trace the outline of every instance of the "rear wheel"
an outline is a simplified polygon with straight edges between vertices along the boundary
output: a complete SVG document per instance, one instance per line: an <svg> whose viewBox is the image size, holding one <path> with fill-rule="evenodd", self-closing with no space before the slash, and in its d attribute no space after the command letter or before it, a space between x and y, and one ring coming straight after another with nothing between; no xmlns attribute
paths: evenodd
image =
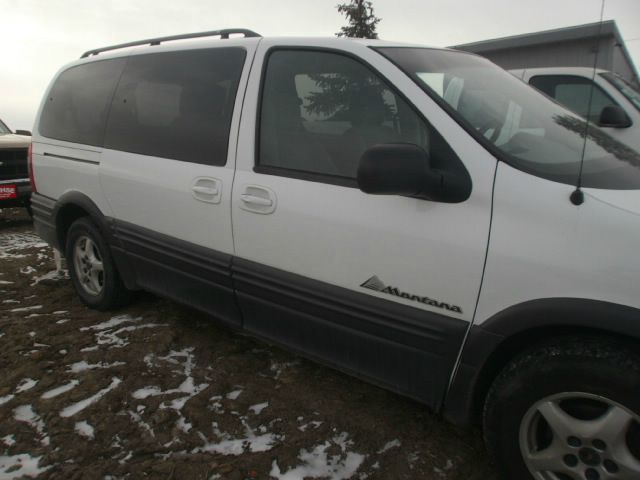
<svg viewBox="0 0 640 480"><path fill-rule="evenodd" d="M568 339L539 347L521 356L508 365L495 381L487 397L484 415L485 438L504 479L570 480L640 479L640 360L635 352L616 342L584 338Z"/></svg>
<svg viewBox="0 0 640 480"><path fill-rule="evenodd" d="M130 299L130 293L123 284L111 255L110 251L97 226L89 219L85 217L77 220L72 224L68 232L65 253L67 260L71 279L76 291L81 299L87 306L100 310L105 310L123 305Z"/></svg>

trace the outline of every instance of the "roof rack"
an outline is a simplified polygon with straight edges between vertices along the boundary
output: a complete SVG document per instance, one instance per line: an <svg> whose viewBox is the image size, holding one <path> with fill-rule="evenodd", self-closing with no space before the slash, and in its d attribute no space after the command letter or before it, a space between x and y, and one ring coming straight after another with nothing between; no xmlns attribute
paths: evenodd
<svg viewBox="0 0 640 480"><path fill-rule="evenodd" d="M97 55L104 52L129 47L143 45L158 45L163 42L186 39L214 36L219 36L223 39L228 39L231 34L243 34L245 38L256 37L262 37L257 33L249 29L235 28L229 28L231 29L226 29L211 31L177 35L142 40L90 50L82 54L80 58Z"/></svg>

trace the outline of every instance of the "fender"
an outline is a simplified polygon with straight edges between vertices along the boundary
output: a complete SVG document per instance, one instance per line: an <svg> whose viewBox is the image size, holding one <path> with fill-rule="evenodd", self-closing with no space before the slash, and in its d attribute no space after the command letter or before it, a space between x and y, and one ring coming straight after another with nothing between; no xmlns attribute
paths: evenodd
<svg viewBox="0 0 640 480"><path fill-rule="evenodd" d="M34 226L39 236L64 255L64 247L66 243L66 236L69 226L79 217L88 215L98 227L109 247L121 277L127 288L132 289L137 289L135 274L118 239L114 236L112 227L113 219L104 215L98 206L86 195L77 191L68 191L57 200L35 193L32 198L34 213Z"/></svg>
<svg viewBox="0 0 640 480"><path fill-rule="evenodd" d="M457 370L452 380L441 411L445 418L456 424L467 425L474 422L481 411L483 400L494 378L511 358L534 343L553 336L580 333L603 333L640 341L640 309L632 307L596 300L573 298L549 298L529 301L508 308L498 313L480 325L472 326L462 352Z"/></svg>
<svg viewBox="0 0 640 480"><path fill-rule="evenodd" d="M108 244L113 244L110 225L108 220L96 204L86 195L77 191L69 191L64 194L57 200L53 209L52 216L56 230L57 241L61 251L64 253L64 246L66 242L66 231L71 222L77 218L79 210L84 210L99 228Z"/></svg>

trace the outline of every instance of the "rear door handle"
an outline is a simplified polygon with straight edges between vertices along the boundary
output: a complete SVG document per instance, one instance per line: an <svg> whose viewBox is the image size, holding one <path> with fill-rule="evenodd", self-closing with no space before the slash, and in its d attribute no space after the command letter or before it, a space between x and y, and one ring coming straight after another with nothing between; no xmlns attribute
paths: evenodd
<svg viewBox="0 0 640 480"><path fill-rule="evenodd" d="M264 198L249 194L242 194L241 199L244 203L248 204L252 204L262 206L269 207L273 205L273 200L268 198Z"/></svg>
<svg viewBox="0 0 640 480"><path fill-rule="evenodd" d="M191 187L192 194L195 199L203 202L216 204L220 203L221 199L222 182L218 179L210 177L198 177L193 180Z"/></svg>
<svg viewBox="0 0 640 480"><path fill-rule="evenodd" d="M242 209L251 212L261 214L271 214L276 210L277 201L275 193L269 188L257 185L244 185L241 189L242 192L239 196L240 201L238 206Z"/></svg>

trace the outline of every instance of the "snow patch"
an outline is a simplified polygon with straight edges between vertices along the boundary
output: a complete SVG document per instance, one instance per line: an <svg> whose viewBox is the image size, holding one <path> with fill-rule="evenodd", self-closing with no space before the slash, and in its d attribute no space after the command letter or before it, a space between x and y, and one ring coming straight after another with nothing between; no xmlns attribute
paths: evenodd
<svg viewBox="0 0 640 480"><path fill-rule="evenodd" d="M194 397L208 387L206 383L195 385L191 372L195 364L193 353L193 346L180 351L170 351L169 354L163 357L157 357L157 359L174 364L182 365L182 373L187 378L176 388L164 390L157 386L147 386L137 390L132 393L133 398L140 399L144 399L152 396L167 395L179 393L185 394L185 396L175 399L168 403L164 401L159 408L168 409L181 410L188 400ZM153 365L153 357L145 357L145 361Z"/></svg>
<svg viewBox="0 0 640 480"><path fill-rule="evenodd" d="M262 433L259 435L247 424L243 422L245 429L245 437L232 438L228 433L221 432L218 428L217 423L213 422L213 433L220 440L217 442L209 442L203 434L199 432L201 438L205 441L204 445L193 450L192 453L218 453L224 455L240 455L246 452L263 452L271 450L276 442L284 438L280 436L272 433Z"/></svg>
<svg viewBox="0 0 640 480"><path fill-rule="evenodd" d="M100 400L103 397L112 390L116 388L123 380L113 376L111 384L107 387L99 391L92 396L80 401L73 404L65 408L60 412L60 416L67 418L73 416L88 407Z"/></svg>
<svg viewBox="0 0 640 480"><path fill-rule="evenodd" d="M8 435L0 439L5 445L10 447L14 445L16 443L15 438L13 435Z"/></svg>
<svg viewBox="0 0 640 480"><path fill-rule="evenodd" d="M33 407L30 405L22 405L14 409L14 419L17 421L26 423L35 429L41 438L41 442L43 446L49 446L50 440L46 434L44 421L33 411Z"/></svg>
<svg viewBox="0 0 640 480"><path fill-rule="evenodd" d="M255 415L259 415L263 410L269 406L269 402L264 402L249 407L249 410L253 412Z"/></svg>
<svg viewBox="0 0 640 480"><path fill-rule="evenodd" d="M41 305L37 305L35 306L21 307L15 308L10 310L10 312L23 312L37 310L43 308L43 306Z"/></svg>
<svg viewBox="0 0 640 480"><path fill-rule="evenodd" d="M62 280L69 279L68 270L52 270L40 276L31 277L33 281L29 286L34 286L45 280L49 280L56 281Z"/></svg>
<svg viewBox="0 0 640 480"><path fill-rule="evenodd" d="M273 461L270 476L280 480L299 480L305 478L319 478L331 480L342 480L351 478L357 471L365 459L365 455L347 451L347 448L351 446L352 442L348 440L348 434L344 432L325 443L316 446L310 451L302 449L297 458L303 463L282 473L276 459ZM336 455L328 455L327 450L333 445L340 447L341 453Z"/></svg>
<svg viewBox="0 0 640 480"><path fill-rule="evenodd" d="M15 396L16 395L11 394L4 396L0 397L0 406L12 400Z"/></svg>
<svg viewBox="0 0 640 480"><path fill-rule="evenodd" d="M239 397L243 390L242 389L238 389L231 392L226 395L226 398L230 400L235 400Z"/></svg>
<svg viewBox="0 0 640 480"><path fill-rule="evenodd" d="M71 390L81 383L77 380L72 380L66 384L52 389L48 391L43 393L41 396L42 399L50 399L67 392Z"/></svg>
<svg viewBox="0 0 640 480"><path fill-rule="evenodd" d="M16 389L15 393L18 394L29 390L35 386L38 382L38 380L34 380L30 378L26 378L22 380L21 381L16 388Z"/></svg>
<svg viewBox="0 0 640 480"><path fill-rule="evenodd" d="M73 373L77 373L82 372L87 370L98 369L103 369L112 368L118 366L125 365L125 362L118 361L110 363L102 362L91 364L85 361L80 361L70 365L68 371Z"/></svg>
<svg viewBox="0 0 640 480"><path fill-rule="evenodd" d="M128 314L113 317L109 320L92 326L80 328L80 331L95 331L96 343L99 345L108 345L112 348L121 348L129 344L128 340L120 337L124 333L146 328L151 328L165 325L162 324L152 323L137 325L142 319L142 317L133 317ZM122 327L114 330L114 328L126 323L132 323L137 324Z"/></svg>
<svg viewBox="0 0 640 480"><path fill-rule="evenodd" d="M32 457L28 454L17 454L19 455L7 456L0 455L0 479L7 480L20 479L26 477L34 478L48 470L49 467L44 467L40 468L38 465L42 457Z"/></svg>
<svg viewBox="0 0 640 480"><path fill-rule="evenodd" d="M85 421L77 422L76 421L74 429L78 434L84 437L92 440L95 436L94 429L90 424Z"/></svg>
<svg viewBox="0 0 640 480"><path fill-rule="evenodd" d="M377 454L382 454L389 450L393 448L397 448L401 446L401 442L397 439L388 442L379 450L378 450Z"/></svg>

